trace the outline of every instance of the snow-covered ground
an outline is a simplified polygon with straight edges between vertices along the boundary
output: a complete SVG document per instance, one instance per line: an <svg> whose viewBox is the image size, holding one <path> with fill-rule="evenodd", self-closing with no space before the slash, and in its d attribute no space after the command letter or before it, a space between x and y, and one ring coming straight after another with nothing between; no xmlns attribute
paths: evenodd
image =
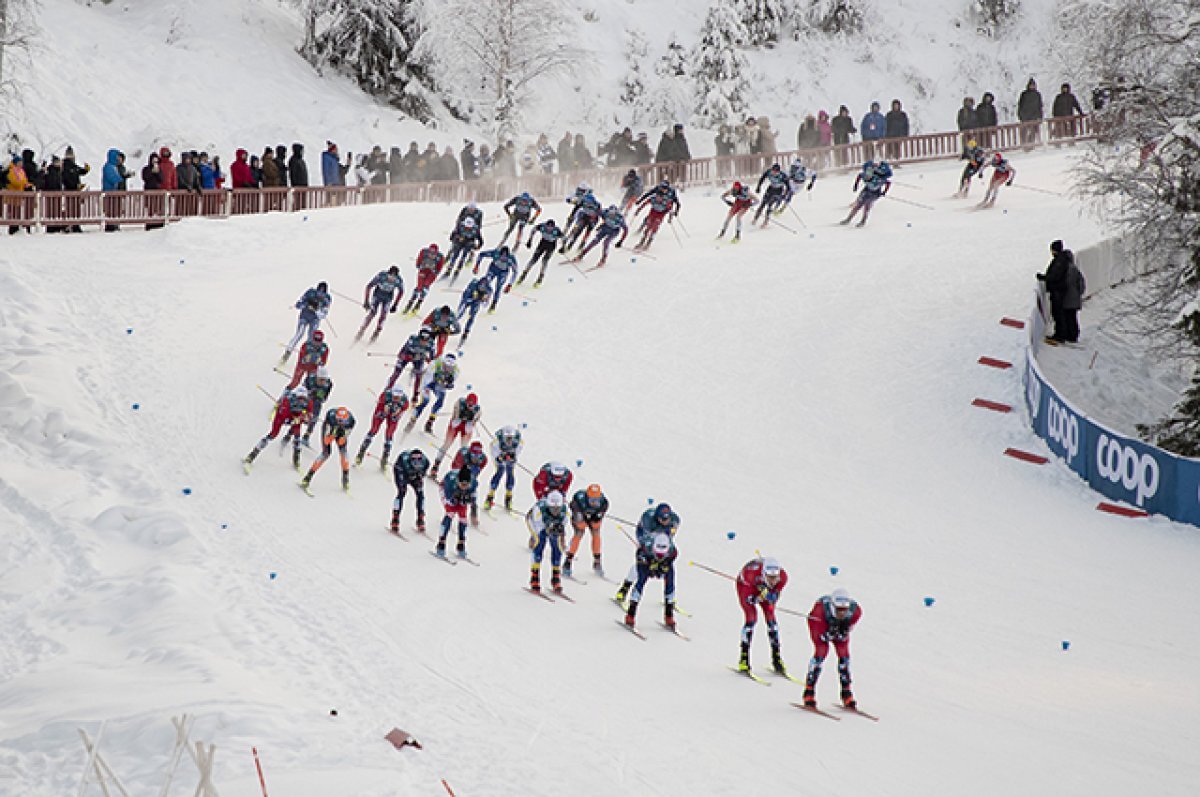
<svg viewBox="0 0 1200 797"><path fill-rule="evenodd" d="M835 226L852 196L846 177L823 181L798 204L805 228L750 231L739 246L712 242L724 206L702 190L685 193L681 243L664 230L648 258L619 254L587 277L555 263L543 289L510 293L465 347L463 383L480 395L488 427L526 423L527 466L558 458L576 468L576 484L602 483L618 517L633 518L651 501L668 500L681 515L679 592L687 643L654 626L660 584L652 583L641 617L646 643L616 628L611 583L567 584L576 605L528 597L526 532L516 519L486 519L469 544L479 569L431 560L406 511L407 543L385 533L393 487L375 468L355 469L353 498L341 494L332 467L318 473L311 500L295 487L297 475L270 448L247 478L237 462L267 428L268 401L283 382L271 369L293 327L295 297L320 278L350 297L383 265L409 262L420 246L443 239L456 207L392 206L184 223L155 232L12 238L0 255L0 794L35 797L75 793L85 761L75 729L108 721L103 749L134 794L157 793L172 740L171 714L198 714L196 738L217 743L217 785L226 797L258 795L250 747L260 752L272 795L443 795L442 778L460 795L734 794L762 786L783 794L1193 794L1197 779L1200 640L1186 621L1200 608L1200 534L1158 518L1133 522L1094 512L1096 496L1058 463L1038 468L1000 456L1006 446L1037 447L1024 418L971 408L975 396L1021 405L1018 375L977 366L981 354L1019 361L1022 335L996 321L1024 314L1050 239L1065 238L1081 249L1102 233L1063 198L1010 188L991 212L952 199L958 164L901 168L893 194L934 207L932 212L885 199L865 230ZM791 709L801 687L781 680L766 689L731 674L742 619L730 583L686 564L693 560L731 573L758 551L780 557L792 577L782 604L800 612L835 585L850 588L866 612L853 640L857 697L881 722L847 716L837 723ZM336 297L331 316L334 397L366 423L388 363L347 345L362 314L355 302ZM1071 163L1059 153L1017 158L1022 185L1059 188ZM802 673L810 650L803 623L782 617L784 657ZM608 572L619 577L632 558L629 542L611 523L604 532ZM394 315L375 351L393 352L416 325ZM416 734L426 749L394 751L381 738L394 725ZM818 690L824 704L837 698L832 662ZM761 625L752 660L768 663ZM419 431L404 442L432 448Z"/></svg>

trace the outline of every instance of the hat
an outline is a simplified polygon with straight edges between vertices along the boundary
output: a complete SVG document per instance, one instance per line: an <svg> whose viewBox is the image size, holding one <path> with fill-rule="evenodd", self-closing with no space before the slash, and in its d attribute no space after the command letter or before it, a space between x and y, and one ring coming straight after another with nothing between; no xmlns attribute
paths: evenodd
<svg viewBox="0 0 1200 797"><path fill-rule="evenodd" d="M680 123L676 123L674 126L675 131L676 130L680 130L684 129L684 125Z"/></svg>
<svg viewBox="0 0 1200 797"><path fill-rule="evenodd" d="M65 152L66 157L74 158L74 151L72 145L67 145Z"/></svg>
<svg viewBox="0 0 1200 797"><path fill-rule="evenodd" d="M1057 253L1061 253L1064 248L1064 243L1060 240L1055 240L1050 244L1050 248L1052 252Z"/></svg>

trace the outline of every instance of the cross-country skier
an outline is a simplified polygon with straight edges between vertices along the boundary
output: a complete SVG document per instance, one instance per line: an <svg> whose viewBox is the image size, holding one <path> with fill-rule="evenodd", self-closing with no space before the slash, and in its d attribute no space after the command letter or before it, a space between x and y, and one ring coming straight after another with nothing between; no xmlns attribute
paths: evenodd
<svg viewBox="0 0 1200 797"><path fill-rule="evenodd" d="M636 538L640 547L645 547L657 534L666 534L673 538L679 528L680 518L672 509L669 504L661 503L654 507L646 510L641 517L635 531ZM615 597L618 602L623 602L637 577L637 569L635 564L618 590Z"/></svg>
<svg viewBox="0 0 1200 797"><path fill-rule="evenodd" d="M730 221L735 220L735 234L731 240L735 243L739 241L742 229L742 220L747 211L758 202L757 197L752 194L748 187L739 181L735 181L729 190L723 193L721 198L730 208L717 238L721 238L725 235Z"/></svg>
<svg viewBox="0 0 1200 797"><path fill-rule="evenodd" d="M285 348L285 352L280 361L280 365L285 364L300 341L310 339L313 333L318 330L320 323L327 316L332 300L326 282L322 281L314 288L308 289L295 304L295 308L300 310L295 335Z"/></svg>
<svg viewBox="0 0 1200 797"><path fill-rule="evenodd" d="M423 452L416 448L400 453L393 466L393 478L397 491L393 504L390 527L392 531L399 531L399 518L408 489L412 488L415 492L417 513L416 528L419 533L425 534L424 489L424 482L429 463Z"/></svg>
<svg viewBox="0 0 1200 797"><path fill-rule="evenodd" d="M560 250L563 253L577 244L581 247L586 243L588 236L598 221L601 210L601 204L590 190L575 204L568 227L568 233Z"/></svg>
<svg viewBox="0 0 1200 797"><path fill-rule="evenodd" d="M478 225L473 218L468 217L462 220L451 234L451 247L448 259L442 277L444 279L449 278L451 283L455 280L465 264L471 260L472 252L482 247L483 241Z"/></svg>
<svg viewBox="0 0 1200 797"><path fill-rule="evenodd" d="M484 510L490 510L494 503L495 493L503 476L505 483L505 509L511 511L517 461L523 448L523 442L519 430L512 426L505 426L498 431L491 444L491 456L496 465L496 471L492 477L484 505Z"/></svg>
<svg viewBox="0 0 1200 797"><path fill-rule="evenodd" d="M610 243L620 232L620 239L616 241L615 247L619 248L623 245L628 233L628 228L623 215L616 205L610 205L603 213L601 223L592 239L575 258L576 262L580 261L594 248L599 244L603 244L602 256L596 268L604 266L608 257Z"/></svg>
<svg viewBox="0 0 1200 797"><path fill-rule="evenodd" d="M525 268L517 279L516 284L522 284L529 272L540 260L541 268L533 287L537 288L542 284L550 257L554 253L556 244L563 236L563 231L558 227L552 218L535 227L530 233L526 246L531 249L535 233L541 236L537 248Z"/></svg>
<svg viewBox="0 0 1200 797"><path fill-rule="evenodd" d="M854 709L857 705L851 690L849 636L853 628L862 617L862 610L858 603L851 598L845 589L839 588L815 602L808 616L810 636L814 646L814 653L809 665L803 697L806 706L816 706L815 689L831 642L838 657L838 671L841 688L840 696L844 706Z"/></svg>
<svg viewBox="0 0 1200 797"><path fill-rule="evenodd" d="M321 416L324 405L332 391L333 383L327 368L321 366L304 380L304 387L308 390L309 400L310 416L302 439L299 442L307 447L317 421Z"/></svg>
<svg viewBox="0 0 1200 797"><path fill-rule="evenodd" d="M451 469L456 472L461 470L465 467L469 469L477 484L482 472L488 464L488 457L481 442L477 440L467 445L461 446L453 459ZM478 508L476 497L473 493L470 509L470 526L479 527Z"/></svg>
<svg viewBox="0 0 1200 797"><path fill-rule="evenodd" d="M509 225L502 238L501 245L505 244L509 235L517 228L516 240L518 245L527 225L533 224L541 213L541 207L528 192L523 192L509 200L502 208L509 219Z"/></svg>
<svg viewBox="0 0 1200 797"><path fill-rule="evenodd" d="M435 354L441 356L449 337L457 334L461 331L456 314L448 304L432 310L423 321L422 325L429 328L436 342Z"/></svg>
<svg viewBox="0 0 1200 797"><path fill-rule="evenodd" d="M999 152L995 152L989 165L993 168L992 175L980 207L992 207L1002 186L1011 186L1015 178L1016 170Z"/></svg>
<svg viewBox="0 0 1200 797"><path fill-rule="evenodd" d="M791 188L790 180L780 165L776 163L762 173L755 190L756 194L762 194L761 201L753 218L753 223L758 223L760 217L764 218L762 227L769 225L771 213L778 209L782 209L782 205L787 194ZM768 185L766 193L762 193L762 188L765 181Z"/></svg>
<svg viewBox="0 0 1200 797"><path fill-rule="evenodd" d="M622 179L621 187L624 191L620 205L620 209L623 214L628 214L643 193L644 187L643 181L636 169L630 169Z"/></svg>
<svg viewBox="0 0 1200 797"><path fill-rule="evenodd" d="M492 295L492 289L487 275L473 279L467 286L461 296L456 318L461 322L464 315L469 315L459 342L459 348L467 340L480 308L490 300Z"/></svg>
<svg viewBox="0 0 1200 797"><path fill-rule="evenodd" d="M510 292L518 270L518 262L508 246L503 245L495 249L481 252L477 255L474 273L478 273L480 265L485 258L491 261L486 274L485 279L494 281L491 303L488 312L495 313L501 294Z"/></svg>
<svg viewBox="0 0 1200 797"><path fill-rule="evenodd" d="M575 190L572 196L566 198L564 201L572 207L565 225L565 230L570 231L573 225L578 207L580 203L587 194L591 193L590 186L585 182L581 182ZM566 248L565 240L561 251L565 252Z"/></svg>
<svg viewBox="0 0 1200 797"><path fill-rule="evenodd" d="M550 491L556 490L564 494L568 493L573 476L569 468L558 462L546 462L535 476L532 487L536 499L540 500L546 497Z"/></svg>
<svg viewBox="0 0 1200 797"><path fill-rule="evenodd" d="M287 386L289 390L300 384L307 376L316 372L318 368L326 365L329 354L329 347L324 342L324 332L318 329L312 333L312 337L301 346L293 376Z"/></svg>
<svg viewBox="0 0 1200 797"><path fill-rule="evenodd" d="M437 479L441 463L456 439L461 439L463 446L468 445L474 434L476 423L481 419L482 409L479 404L477 395L473 392L459 399L454 404L443 444L438 450L431 472L431 477Z"/></svg>
<svg viewBox="0 0 1200 797"><path fill-rule="evenodd" d="M403 313L416 315L420 310L421 305L427 295L430 288L438 276L445 261L445 257L441 253L436 243L432 243L418 253L416 262L417 274L417 282Z"/></svg>
<svg viewBox="0 0 1200 797"><path fill-rule="evenodd" d="M408 364L413 364L414 388L413 392L414 400L418 394L420 383L426 364L436 357L432 330L427 327L422 327L418 332L411 335L398 352L393 372L385 387L385 391L391 389Z"/></svg>
<svg viewBox="0 0 1200 797"><path fill-rule="evenodd" d="M404 292L399 266L393 265L389 269L380 272L365 286L363 308L368 314L355 337L356 342L361 339L369 325L378 315L378 322L369 342L374 343L382 331L387 314L396 312Z"/></svg>
<svg viewBox="0 0 1200 797"><path fill-rule="evenodd" d="M957 197L964 198L969 194L971 179L977 175L982 179L982 173L987 165L986 151L973 139L967 141L967 147L962 157L967 163L964 167L960 180L959 190L956 194Z"/></svg>
<svg viewBox="0 0 1200 797"><path fill-rule="evenodd" d="M669 629L674 629L676 625L674 617L675 601L675 582L674 562L678 554L671 535L664 533L657 533L648 542L640 545L636 555L636 581L630 594L624 621L627 627L634 628L636 621L636 615L647 581L651 578L662 578L664 582L664 617L663 624Z"/></svg>
<svg viewBox="0 0 1200 797"><path fill-rule="evenodd" d="M576 491L570 502L571 520L573 534L564 563L564 571L567 576L572 576L573 562L585 532L590 530L593 559L593 571L603 578L601 532L602 523L609 507L609 501L598 484L591 484L584 490Z"/></svg>
<svg viewBox="0 0 1200 797"><path fill-rule="evenodd" d="M468 508L475 502L476 481L469 468L464 467L458 471L447 474L441 485L442 501L445 512L441 526L441 530L436 548L437 556L445 557L446 540L456 517L458 521L456 552L459 558L467 559L466 542Z"/></svg>
<svg viewBox="0 0 1200 797"><path fill-rule="evenodd" d="M243 468L248 475L251 465L264 448L277 437L280 431L285 425L290 427L289 435L293 440L293 466L298 469L300 465L300 438L303 427L309 417L309 398L307 390L301 385L286 393L277 403L272 418L272 424L269 431L243 460Z"/></svg>
<svg viewBox="0 0 1200 797"><path fill-rule="evenodd" d="M637 204L637 213L648 205L649 211L638 232L643 236L635 248L641 250L647 249L653 241L662 222L669 214L671 219L678 216L681 206L676 191L665 178L656 186L643 194Z"/></svg>
<svg viewBox="0 0 1200 797"><path fill-rule="evenodd" d="M483 212L475 201L470 201L461 208L456 220L456 226L461 224L464 219L471 218L475 223L476 227L482 227L483 223Z"/></svg>
<svg viewBox="0 0 1200 797"><path fill-rule="evenodd" d="M380 463L381 470L387 468L395 432L401 417L410 405L406 392L398 387L393 387L380 394L373 412L371 425L361 444L355 461L355 465L361 465L375 436L383 425L386 423L384 448Z"/></svg>
<svg viewBox="0 0 1200 797"><path fill-rule="evenodd" d="M806 190L811 191L817 179L817 170L807 168L801 159L796 158L790 166L788 172L789 186L784 202L784 208L788 207L801 186L807 185ZM778 212L782 214L782 207Z"/></svg>
<svg viewBox="0 0 1200 797"><path fill-rule="evenodd" d="M343 406L328 411L322 425L322 453L312 464L299 485L308 493L313 476L331 456L334 444L338 446L342 474L342 489L349 492L349 469L350 465L347 454L349 435L355 424L355 419L349 409Z"/></svg>
<svg viewBox="0 0 1200 797"><path fill-rule="evenodd" d="M786 675L786 668L782 660L777 620L775 615L777 602L788 580L788 575L776 559L767 557L750 560L740 571L735 582L739 603L744 614L744 622L741 633L741 650L738 670L745 672L750 672L749 655L754 629L758 621L757 606L761 605L766 623L772 652L772 666L777 673Z"/></svg>
<svg viewBox="0 0 1200 797"><path fill-rule="evenodd" d="M405 429L406 433L411 431L426 408L432 404L429 417L424 428L425 433L432 434L437 412L441 409L448 391L453 390L459 370L454 353L448 353L435 360L423 377L421 388L421 399L413 409L410 420Z"/></svg>
<svg viewBox="0 0 1200 797"><path fill-rule="evenodd" d="M540 592L540 572L545 548L548 542L551 549L550 557L552 566L551 589L555 592L561 592L561 571L562 545L567 517L565 503L562 493L551 490L544 499L538 501L529 512L529 523L531 534L537 539L531 550L531 560L530 591Z"/></svg>
<svg viewBox="0 0 1200 797"><path fill-rule="evenodd" d="M860 183L863 187L847 217L839 223L843 225L849 224L858 211L862 209L863 215L857 226L862 227L866 224L871 208L876 201L887 194L891 184L892 169L886 161L878 162L869 161L864 164L860 173L856 178L852 191L858 191Z"/></svg>

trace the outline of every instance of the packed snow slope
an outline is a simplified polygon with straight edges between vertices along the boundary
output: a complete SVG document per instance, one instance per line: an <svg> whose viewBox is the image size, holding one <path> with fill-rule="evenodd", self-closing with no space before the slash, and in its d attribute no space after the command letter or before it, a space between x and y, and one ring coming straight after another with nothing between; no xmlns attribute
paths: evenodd
<svg viewBox="0 0 1200 797"><path fill-rule="evenodd" d="M317 473L309 499L273 445L246 477L238 462L268 428L269 399L285 382L272 368L293 328L296 296L321 278L349 297L390 261L409 266L419 247L446 237L456 206L385 206L178 224L161 231L10 238L0 260L0 794L36 797L75 793L85 760L75 729L108 723L102 748L136 794L157 793L172 741L171 714L197 714L196 738L217 743L217 785L226 797L259 794L249 748L258 747L272 795L438 795L443 777L458 795L738 795L752 782L788 795L1191 795L1197 779L1199 639L1190 620L1200 608L1200 535L1190 526L1113 518L1093 510L1098 497L1059 464L1035 467L1000 455L1008 445L1040 450L1023 417L971 408L975 396L1021 405L1017 373L979 367L979 355L1018 360L1022 335L996 322L1029 309L1032 279L1054 237L1081 248L1102 234L1065 199L1016 187L1062 188L1072 160L1056 153L1014 158L1020 177L990 211L953 198L958 164L905 167L864 230L836 226L853 194L845 176L819 181L778 227L748 231L738 246L712 240L725 206L704 189L685 192L678 240L665 228L647 257L618 249L605 268L586 275L555 262L543 288L514 290L465 345L461 388L479 393L487 427L526 423L526 466L556 459L573 466L576 485L603 484L616 516L634 520L650 501L669 501L681 516L678 592L688 643L656 626L662 583L652 581L640 617L645 643L617 628L612 582L566 583L576 603L540 601L521 590L528 577L527 534L518 519L486 517L468 545L480 568L434 561L405 507L404 541L385 532L394 488L372 464L353 470L353 496L342 494L333 465ZM758 551L779 557L791 576L781 604L799 612L837 585L849 588L866 612L852 640L856 696L881 722L844 715L839 723L795 710L801 686L776 679L768 689L732 674L742 619L731 583L687 564L693 560L732 574ZM348 345L362 314L357 302L335 296L329 326L334 397L357 415L356 447L390 363ZM802 620L782 615L783 656L802 675L811 649ZM605 524L607 572L619 579L633 549L614 523ZM394 315L373 352L393 353L417 323ZM394 751L381 737L395 725L417 735L426 749ZM836 701L836 667L831 659L817 693L823 705ZM765 671L769 648L760 624L751 660ZM401 442L431 451L434 443L418 430ZM529 506L529 479L520 478L517 505ZM176 779L183 792L195 787L195 772ZM457 302L439 282L432 300Z"/></svg>

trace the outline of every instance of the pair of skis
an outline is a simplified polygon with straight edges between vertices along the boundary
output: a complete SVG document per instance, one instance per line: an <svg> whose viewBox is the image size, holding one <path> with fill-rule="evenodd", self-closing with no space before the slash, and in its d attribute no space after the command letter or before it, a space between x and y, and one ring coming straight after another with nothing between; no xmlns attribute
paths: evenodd
<svg viewBox="0 0 1200 797"><path fill-rule="evenodd" d="M806 712L815 714L839 722L841 718L814 705L810 706L803 703L791 702L790 705ZM749 669L744 670L734 666L728 668L737 675L745 676L756 683L766 686L772 686L771 682L764 679ZM872 721L879 721L878 717L855 707L851 707L838 704L839 709L846 713L856 714ZM796 683L802 684L805 682L785 672L774 671L776 675Z"/></svg>

